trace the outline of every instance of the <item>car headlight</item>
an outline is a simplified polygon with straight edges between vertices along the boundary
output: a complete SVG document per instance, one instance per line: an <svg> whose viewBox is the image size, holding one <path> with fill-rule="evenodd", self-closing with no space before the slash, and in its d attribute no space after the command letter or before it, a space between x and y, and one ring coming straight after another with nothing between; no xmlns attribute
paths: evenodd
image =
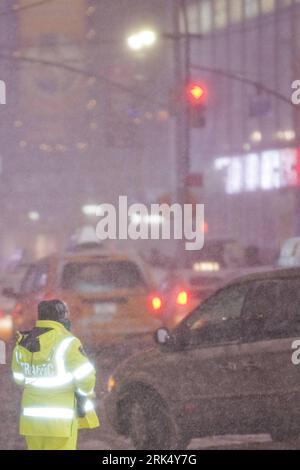
<svg viewBox="0 0 300 470"><path fill-rule="evenodd" d="M114 377L112 376L110 376L107 383L107 389L109 393L113 390L116 384L116 381Z"/></svg>

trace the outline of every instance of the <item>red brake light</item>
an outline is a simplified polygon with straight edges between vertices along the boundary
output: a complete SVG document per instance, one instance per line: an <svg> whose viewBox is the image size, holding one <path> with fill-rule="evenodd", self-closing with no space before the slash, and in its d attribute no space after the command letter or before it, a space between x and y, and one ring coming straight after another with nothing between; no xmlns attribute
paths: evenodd
<svg viewBox="0 0 300 470"><path fill-rule="evenodd" d="M187 291L183 290L179 292L178 293L176 297L176 303L179 305L187 305L189 298Z"/></svg>
<svg viewBox="0 0 300 470"><path fill-rule="evenodd" d="M163 304L162 299L159 295L154 295L150 297L150 305L151 311L157 313L161 311L162 307Z"/></svg>
<svg viewBox="0 0 300 470"><path fill-rule="evenodd" d="M152 304L153 310L160 310L162 305L162 302L160 297L157 296L152 298Z"/></svg>

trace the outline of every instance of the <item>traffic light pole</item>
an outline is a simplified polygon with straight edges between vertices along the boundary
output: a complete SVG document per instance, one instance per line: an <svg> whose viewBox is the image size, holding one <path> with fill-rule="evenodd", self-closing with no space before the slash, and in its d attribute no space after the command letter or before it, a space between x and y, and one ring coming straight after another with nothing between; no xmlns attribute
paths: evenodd
<svg viewBox="0 0 300 470"><path fill-rule="evenodd" d="M183 203L187 202L187 178L190 172L190 150L191 146L190 137L190 119L189 104L184 92L183 97L184 116L183 129L183 146L182 164L183 194ZM190 81L191 57L190 52L190 42L188 21L186 0L181 0L181 11L183 20L184 30L184 44L183 48L184 58L184 85L183 90L186 90L186 86Z"/></svg>
<svg viewBox="0 0 300 470"><path fill-rule="evenodd" d="M182 186L183 186L181 178L181 163L183 151L183 108L184 108L180 93L178 91L182 90L184 80L183 76L182 57L182 50L180 36L180 27L179 23L180 19L180 0L174 0L173 3L173 41L172 39L174 58L174 87L176 91L176 95L180 96L176 103L176 107L175 140L176 164L176 203L182 203Z"/></svg>
<svg viewBox="0 0 300 470"><path fill-rule="evenodd" d="M173 33L174 55L174 65L175 89L179 91L178 96L180 97L177 104L175 137L176 153L176 202L183 206L187 201L187 178L190 168L190 133L189 110L188 105L184 91L189 80L190 76L190 42L188 34L188 25L186 11L186 4L185 0L174 0L173 5ZM184 263L185 252L184 241L180 239L179 243L180 263ZM182 14L184 22L185 33L183 38L180 29L180 20ZM184 47L182 43L184 40Z"/></svg>

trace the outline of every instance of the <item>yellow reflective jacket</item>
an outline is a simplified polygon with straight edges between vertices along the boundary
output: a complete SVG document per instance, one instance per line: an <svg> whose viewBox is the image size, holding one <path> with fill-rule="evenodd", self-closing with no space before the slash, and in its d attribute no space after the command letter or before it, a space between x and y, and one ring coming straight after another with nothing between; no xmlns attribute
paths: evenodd
<svg viewBox="0 0 300 470"><path fill-rule="evenodd" d="M95 379L96 379L95 369L83 351L80 340L75 337L58 322L48 321L38 321L34 329L27 333L19 333L16 345L13 352L12 363L13 376L16 383L23 387L22 406L20 421L20 434L30 436L43 436L70 437L74 426L81 428L94 428L99 426L99 421L91 400L94 396ZM85 417L78 417L77 408L78 401L76 397L82 397Z"/></svg>

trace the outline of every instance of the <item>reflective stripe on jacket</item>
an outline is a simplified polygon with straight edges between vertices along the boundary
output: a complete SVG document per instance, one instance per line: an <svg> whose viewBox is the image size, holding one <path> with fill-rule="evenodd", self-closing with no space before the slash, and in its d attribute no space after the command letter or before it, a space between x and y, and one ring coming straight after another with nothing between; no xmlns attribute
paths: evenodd
<svg viewBox="0 0 300 470"><path fill-rule="evenodd" d="M81 342L68 331L60 323L52 321L38 321L32 332L20 334L13 352L12 363L13 376L16 383L23 387L22 406L20 421L20 434L30 436L48 436L67 437L71 435L73 426L93 428L99 426L99 422L91 400L94 396L95 378L95 369L82 350ZM85 399L84 404L85 414L84 418L78 418L76 410L77 405L75 394L79 394Z"/></svg>

